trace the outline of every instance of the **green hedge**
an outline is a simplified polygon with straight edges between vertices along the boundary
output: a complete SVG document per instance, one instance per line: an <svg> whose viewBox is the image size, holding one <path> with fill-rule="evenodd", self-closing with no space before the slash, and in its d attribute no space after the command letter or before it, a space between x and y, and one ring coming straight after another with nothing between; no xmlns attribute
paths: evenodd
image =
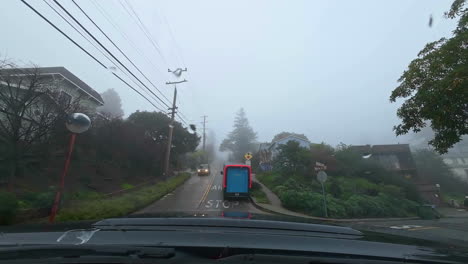
<svg viewBox="0 0 468 264"><path fill-rule="evenodd" d="M255 200L259 203L264 203L269 204L270 202L267 197L265 193L263 191L260 184L257 182L253 181L252 183L252 187L250 193L251 196L255 198Z"/></svg>
<svg viewBox="0 0 468 264"><path fill-rule="evenodd" d="M73 205L73 207L62 209L57 216L57 221L97 220L99 219L124 216L134 212L146 206L159 199L183 183L190 177L190 173L182 173L177 176L166 181L158 183L154 185L131 192L115 198L100 199L91 201L85 201L81 203Z"/></svg>
<svg viewBox="0 0 468 264"><path fill-rule="evenodd" d="M353 177L330 177L325 185L327 196L327 207L329 217L340 218L388 217L403 217L416 215L418 203L406 198L405 191L402 187L398 187L393 185L372 183L368 179ZM277 194L285 208L295 211L315 216L324 216L323 199L321 191L321 186L311 179L304 181L294 175L286 178L277 173L257 174L258 179L275 193Z"/></svg>
<svg viewBox="0 0 468 264"><path fill-rule="evenodd" d="M14 194L7 192L0 191L0 225L8 224L12 224L14 221L16 212L18 209L18 201Z"/></svg>

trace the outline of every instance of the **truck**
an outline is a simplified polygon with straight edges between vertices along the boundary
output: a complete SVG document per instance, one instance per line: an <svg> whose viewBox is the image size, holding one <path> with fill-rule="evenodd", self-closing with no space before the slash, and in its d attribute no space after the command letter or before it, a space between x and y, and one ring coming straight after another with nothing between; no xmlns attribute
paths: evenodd
<svg viewBox="0 0 468 264"><path fill-rule="evenodd" d="M222 172L223 176L223 193L224 199L241 198L248 198L250 190L252 186L251 171L251 166L245 165L225 165Z"/></svg>

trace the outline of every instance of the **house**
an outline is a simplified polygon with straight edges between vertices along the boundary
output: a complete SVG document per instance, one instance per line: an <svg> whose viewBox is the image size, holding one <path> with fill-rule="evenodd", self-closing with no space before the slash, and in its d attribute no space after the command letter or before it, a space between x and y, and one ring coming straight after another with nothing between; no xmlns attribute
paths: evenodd
<svg viewBox="0 0 468 264"><path fill-rule="evenodd" d="M298 143L300 147L309 148L310 146L310 141L305 138L293 135L289 135L272 142L272 144L276 146L275 149L280 145L283 145L290 141L294 141Z"/></svg>
<svg viewBox="0 0 468 264"><path fill-rule="evenodd" d="M267 171L271 170L272 166L272 161L278 153L278 146L286 144L290 141L294 141L298 143L300 147L309 148L311 143L305 138L293 135L288 135L281 138L271 142L272 143L260 143L258 152L259 154L260 166L262 170Z"/></svg>
<svg viewBox="0 0 468 264"><path fill-rule="evenodd" d="M417 174L417 170L410 149L409 144L389 144L387 145L365 145L351 146L350 148L354 151L360 154L364 157L368 157L375 160L385 168L392 171L396 172L404 177L408 179L414 178Z"/></svg>
<svg viewBox="0 0 468 264"><path fill-rule="evenodd" d="M92 113L96 111L97 107L104 105L104 102L100 94L79 78L69 71L64 67L41 67L37 68L18 68L4 69L0 70L0 75L6 76L7 74L11 78L21 78L21 76L37 74L41 77L41 81L47 85L49 89L59 93L59 98L66 101L68 103L78 98L80 99L80 105L84 107ZM2 85L1 81L0 85Z"/></svg>
<svg viewBox="0 0 468 264"><path fill-rule="evenodd" d="M350 146L351 149L366 158L372 159L376 161L388 170L392 171L412 182L416 187L422 198L431 204L440 205L442 202L440 196L440 191L437 185L422 177L418 177L417 169L410 150L409 144L390 144L388 145L377 145L369 146L371 145Z"/></svg>

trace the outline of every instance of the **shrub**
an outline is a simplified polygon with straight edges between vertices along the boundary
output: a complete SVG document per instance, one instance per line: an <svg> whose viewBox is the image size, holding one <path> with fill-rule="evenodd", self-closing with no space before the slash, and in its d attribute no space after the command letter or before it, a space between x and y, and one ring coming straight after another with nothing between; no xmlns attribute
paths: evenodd
<svg viewBox="0 0 468 264"><path fill-rule="evenodd" d="M58 213L57 217L57 221L68 221L89 220L93 220L105 218L124 216L146 206L159 199L169 192L173 190L190 177L190 173L182 173L177 176L166 181L131 192L118 197L103 199L98 199L91 201L84 201L75 205L71 208L65 208Z"/></svg>
<svg viewBox="0 0 468 264"><path fill-rule="evenodd" d="M131 189L134 188L134 185L126 183L125 183L121 185L121 188L125 190Z"/></svg>
<svg viewBox="0 0 468 264"><path fill-rule="evenodd" d="M14 221L15 216L18 209L18 201L14 194L7 192L0 192L0 223L1 225L8 224L12 224Z"/></svg>
<svg viewBox="0 0 468 264"><path fill-rule="evenodd" d="M70 199L77 200L82 200L99 199L103 197L103 195L102 194L94 191L77 191L70 196Z"/></svg>

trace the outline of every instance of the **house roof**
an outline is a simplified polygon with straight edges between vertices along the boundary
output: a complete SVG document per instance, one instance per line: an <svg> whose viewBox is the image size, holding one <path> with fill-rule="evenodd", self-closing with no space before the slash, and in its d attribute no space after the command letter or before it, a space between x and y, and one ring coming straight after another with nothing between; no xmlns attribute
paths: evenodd
<svg viewBox="0 0 468 264"><path fill-rule="evenodd" d="M410 152L410 149L409 144L390 144L386 145L362 145L352 146L350 147L351 149L360 153L384 154L391 153L406 153Z"/></svg>
<svg viewBox="0 0 468 264"><path fill-rule="evenodd" d="M409 144L394 144L390 145L373 145L372 148L372 152L375 154L396 153L406 153L411 152L410 149Z"/></svg>
<svg viewBox="0 0 468 264"><path fill-rule="evenodd" d="M391 144L387 145L375 145L371 146L369 145L365 145L351 146L350 148L355 151L361 154L372 154L373 157L379 157L391 155L397 155L399 162L401 171L406 170L411 170L415 169L415 165L412 156L409 144Z"/></svg>
<svg viewBox="0 0 468 264"><path fill-rule="evenodd" d="M310 143L309 140L308 140L305 138L293 135L288 135L286 136L281 138L275 141L273 141L273 143L284 140L284 139L289 138L293 138L303 141Z"/></svg>
<svg viewBox="0 0 468 264"><path fill-rule="evenodd" d="M38 68L23 68L1 69L0 73L19 74L31 74L37 70L39 74L50 74L48 75L58 74L62 75L65 79L76 86L81 90L87 94L99 103L104 105L104 102L100 94L79 78L69 71L64 67L40 67Z"/></svg>

